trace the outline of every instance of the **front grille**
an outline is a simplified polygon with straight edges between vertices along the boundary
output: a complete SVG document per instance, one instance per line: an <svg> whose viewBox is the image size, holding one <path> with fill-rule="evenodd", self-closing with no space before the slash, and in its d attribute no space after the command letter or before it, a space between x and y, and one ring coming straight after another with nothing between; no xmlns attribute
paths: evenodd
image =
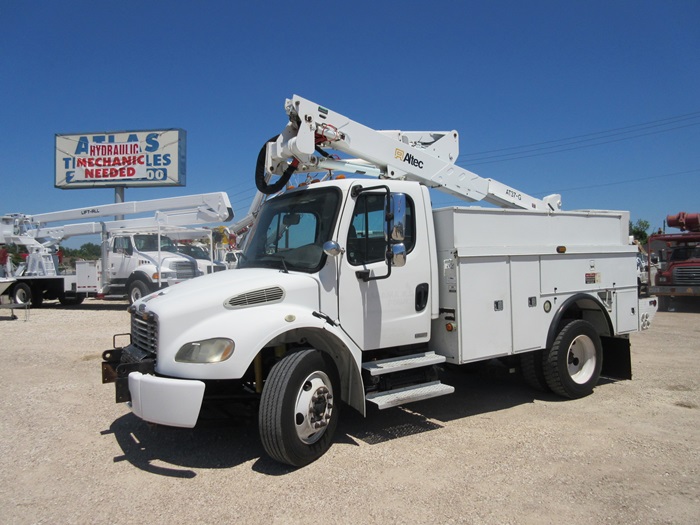
<svg viewBox="0 0 700 525"><path fill-rule="evenodd" d="M196 264L192 262L186 261L178 261L171 264L171 269L175 271L177 279L190 279L196 277Z"/></svg>
<svg viewBox="0 0 700 525"><path fill-rule="evenodd" d="M271 287L248 292L232 297L225 302L225 306L228 308L239 308L281 301L284 296L284 292L282 288L278 287Z"/></svg>
<svg viewBox="0 0 700 525"><path fill-rule="evenodd" d="M679 286L700 286L700 267L676 267L673 271L673 284Z"/></svg>
<svg viewBox="0 0 700 525"><path fill-rule="evenodd" d="M138 313L133 313L131 320L131 337L132 345L139 349L153 354L157 354L158 338L158 326L157 319L151 315L145 318Z"/></svg>

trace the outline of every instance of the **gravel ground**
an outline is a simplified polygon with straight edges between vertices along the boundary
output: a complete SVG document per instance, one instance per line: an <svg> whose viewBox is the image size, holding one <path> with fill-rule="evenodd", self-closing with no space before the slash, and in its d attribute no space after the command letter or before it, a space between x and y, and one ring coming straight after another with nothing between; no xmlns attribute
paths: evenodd
<svg viewBox="0 0 700 525"><path fill-rule="evenodd" d="M188 430L149 426L131 415L126 405L114 403L114 385L101 385L100 355L112 345L112 334L129 331L125 302L89 300L79 307L50 306L30 311L29 319L10 320L8 311L0 309L0 516L1 523L28 523L321 523L628 524L700 524L700 366L699 362L700 310L658 313L650 331L633 336L633 380L600 383L592 396L571 402L529 390L517 376L499 377L450 372L444 381L456 387L456 394L381 412L372 410L366 420L349 409L342 414L334 445L319 461L299 470L290 469L267 459L259 442L255 418L211 418Z"/></svg>

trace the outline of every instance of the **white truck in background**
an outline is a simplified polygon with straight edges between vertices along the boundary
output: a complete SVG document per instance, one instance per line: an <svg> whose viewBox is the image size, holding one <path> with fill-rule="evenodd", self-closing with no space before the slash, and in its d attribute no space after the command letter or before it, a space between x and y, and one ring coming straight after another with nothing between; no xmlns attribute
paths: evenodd
<svg viewBox="0 0 700 525"><path fill-rule="evenodd" d="M269 140L257 156L256 184L263 195L283 191L294 172L308 174L304 183L266 201L256 215L237 270L219 273L151 294L132 305L129 344L103 352L102 382L115 384L117 402L128 401L135 415L148 422L179 427L194 427L204 401L224 397L257 404L260 437L267 454L281 462L300 467L318 458L330 447L343 404L365 414L368 403L383 409L454 392L454 388L441 382L438 365L445 363L459 366L496 358L519 364L526 381L534 387L574 399L591 394L601 375L631 379L630 334L648 328L655 311L655 298L637 298L636 247L629 243L627 211L562 211L558 194L540 200L455 165L460 148L457 132L376 131L296 95L284 105L290 121L280 135ZM429 188L441 189L468 202L487 201L500 208L460 207L432 209ZM331 170L366 176L362 178L328 177ZM326 173L325 180L317 182L311 173Z"/></svg>
<svg viewBox="0 0 700 525"><path fill-rule="evenodd" d="M194 258L178 253L176 244L165 234L182 226L232 220L233 213L226 193L215 193L111 204L33 215L15 213L0 217L0 245L14 244L25 247L27 254L26 261L16 266L8 259L3 273L13 280L7 291L14 303L30 303L34 306L40 306L44 299L57 299L63 304L79 304L89 295L127 295L131 303L155 290L201 275ZM58 261L58 248L61 241L75 235L100 234L102 239L102 257L96 261L77 261L75 273L60 272ZM142 215L148 213L153 215L146 217L75 223L68 222L109 216Z"/></svg>

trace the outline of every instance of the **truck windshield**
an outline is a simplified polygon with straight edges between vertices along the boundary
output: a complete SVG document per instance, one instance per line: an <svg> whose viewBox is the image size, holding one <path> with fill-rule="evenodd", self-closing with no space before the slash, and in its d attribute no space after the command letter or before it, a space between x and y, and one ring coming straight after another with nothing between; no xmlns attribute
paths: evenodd
<svg viewBox="0 0 700 525"><path fill-rule="evenodd" d="M673 261L685 261L691 259L696 259L700 258L700 246L681 246L683 247L678 247L673 250L670 260Z"/></svg>
<svg viewBox="0 0 700 525"><path fill-rule="evenodd" d="M294 191L274 198L265 203L260 212L250 240L239 262L238 268L269 267L292 271L314 272L319 270L325 261L325 255L322 248L323 243L330 240L338 213L341 192L334 188L316 189Z"/></svg>
<svg viewBox="0 0 700 525"><path fill-rule="evenodd" d="M205 260L209 260L210 258L209 254L202 248L198 246L188 245L183 246L177 246L177 252L183 253L192 257L196 259Z"/></svg>
<svg viewBox="0 0 700 525"><path fill-rule="evenodd" d="M158 251L158 234L138 234L134 236L134 243L138 251L146 252L149 251ZM177 248L174 242L168 237L161 235L160 240L160 250L162 251L177 252Z"/></svg>

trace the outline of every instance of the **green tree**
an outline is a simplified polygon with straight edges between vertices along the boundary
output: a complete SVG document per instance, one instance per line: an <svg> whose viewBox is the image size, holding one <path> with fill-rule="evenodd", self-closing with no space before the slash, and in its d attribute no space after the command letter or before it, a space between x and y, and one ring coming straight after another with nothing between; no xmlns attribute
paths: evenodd
<svg viewBox="0 0 700 525"><path fill-rule="evenodd" d="M647 231L651 224L647 221L642 219L638 219L634 225L631 220L629 223L629 235L634 236L635 240L639 241L642 244L646 244L648 237Z"/></svg>
<svg viewBox="0 0 700 525"><path fill-rule="evenodd" d="M86 243L81 246L79 251L80 257L85 259L92 260L99 259L101 256L101 246L93 243Z"/></svg>

